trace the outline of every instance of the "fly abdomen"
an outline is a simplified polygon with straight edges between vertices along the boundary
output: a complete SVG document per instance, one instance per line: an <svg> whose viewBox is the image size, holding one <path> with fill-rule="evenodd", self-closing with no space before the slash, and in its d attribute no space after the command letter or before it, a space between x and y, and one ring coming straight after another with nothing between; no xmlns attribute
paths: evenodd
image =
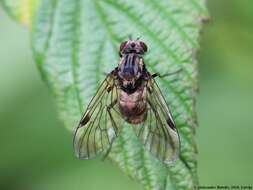
<svg viewBox="0 0 253 190"><path fill-rule="evenodd" d="M137 124L142 123L145 119L147 107L145 98L143 92L143 88L136 90L136 92L129 94L126 92L122 90L120 90L119 105L119 109L122 115L125 119L128 122L132 124Z"/></svg>

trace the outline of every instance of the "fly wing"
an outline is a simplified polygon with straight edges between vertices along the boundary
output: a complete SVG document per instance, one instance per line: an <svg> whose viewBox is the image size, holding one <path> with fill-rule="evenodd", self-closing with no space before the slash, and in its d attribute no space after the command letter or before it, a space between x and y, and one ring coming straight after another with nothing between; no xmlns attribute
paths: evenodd
<svg viewBox="0 0 253 190"><path fill-rule="evenodd" d="M172 115L166 102L157 84L154 79L150 79L147 84L146 96L147 98L147 112L146 119L143 124L139 125L136 129L137 129L137 134L139 138L145 146L147 150L148 150L155 156L159 159L168 164L172 163L174 161L178 158L180 149L180 141L177 129L173 120Z"/></svg>
<svg viewBox="0 0 253 190"><path fill-rule="evenodd" d="M91 101L80 122L74 133L74 138L73 142L75 151L78 158L83 159L89 159L94 157L99 154L104 152L109 149L115 137L117 136L121 126L122 118L118 115L119 113L117 106L117 101L118 97L117 90L112 74L109 74L103 82L99 88L96 94Z"/></svg>

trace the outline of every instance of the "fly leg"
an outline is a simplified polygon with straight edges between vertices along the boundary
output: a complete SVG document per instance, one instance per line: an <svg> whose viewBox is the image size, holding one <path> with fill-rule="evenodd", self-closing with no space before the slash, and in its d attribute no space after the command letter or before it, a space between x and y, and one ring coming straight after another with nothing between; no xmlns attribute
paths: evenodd
<svg viewBox="0 0 253 190"><path fill-rule="evenodd" d="M180 69L176 70L176 71L164 74L163 75L159 73L156 73L152 74L152 78L156 78L157 77L162 78L170 76L172 76L181 72L182 70L183 69Z"/></svg>
<svg viewBox="0 0 253 190"><path fill-rule="evenodd" d="M112 145L114 141L117 136L117 132L118 130L115 122L113 118L111 113L111 109L116 105L117 101L117 99L115 99L111 104L107 106L107 111L110 117L115 133L116 137L115 135L112 139L109 147L102 159L103 162L107 157L110 151L111 151Z"/></svg>
<svg viewBox="0 0 253 190"><path fill-rule="evenodd" d="M173 77L171 78L167 81L171 83L178 82L179 77L178 75L182 70L183 69L179 69L177 70L176 71L164 74L163 75L159 73L155 73L150 76L153 78L153 79L157 77L162 78L160 79L167 77Z"/></svg>

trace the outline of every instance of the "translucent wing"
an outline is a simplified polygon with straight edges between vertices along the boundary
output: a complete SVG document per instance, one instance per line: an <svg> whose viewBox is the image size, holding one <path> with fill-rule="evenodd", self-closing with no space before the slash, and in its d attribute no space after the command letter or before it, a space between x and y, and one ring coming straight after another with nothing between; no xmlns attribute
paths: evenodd
<svg viewBox="0 0 253 190"><path fill-rule="evenodd" d="M147 98L147 112L146 119L143 124L136 127L138 137L142 141L146 148L148 150L155 156L159 159L168 164L169 164L176 160L178 157L180 149L180 141L178 133L173 120L172 115L164 98L161 92L154 79L150 79L147 84L146 96Z"/></svg>
<svg viewBox="0 0 253 190"><path fill-rule="evenodd" d="M118 114L117 101L118 97L117 90L112 74L109 74L103 82L99 88L96 94L91 101L80 122L78 127L76 128L74 136L74 147L77 157L81 159L89 159L94 157L99 154L104 152L109 149L115 137L118 135L119 129L122 125L122 118Z"/></svg>

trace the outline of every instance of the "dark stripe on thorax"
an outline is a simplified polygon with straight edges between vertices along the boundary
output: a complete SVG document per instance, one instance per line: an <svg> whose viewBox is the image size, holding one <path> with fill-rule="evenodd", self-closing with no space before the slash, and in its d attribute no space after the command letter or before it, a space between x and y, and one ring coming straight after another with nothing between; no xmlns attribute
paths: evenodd
<svg viewBox="0 0 253 190"><path fill-rule="evenodd" d="M136 61L137 55L135 54L128 54L125 56L125 60L124 65L127 67L133 67Z"/></svg>

